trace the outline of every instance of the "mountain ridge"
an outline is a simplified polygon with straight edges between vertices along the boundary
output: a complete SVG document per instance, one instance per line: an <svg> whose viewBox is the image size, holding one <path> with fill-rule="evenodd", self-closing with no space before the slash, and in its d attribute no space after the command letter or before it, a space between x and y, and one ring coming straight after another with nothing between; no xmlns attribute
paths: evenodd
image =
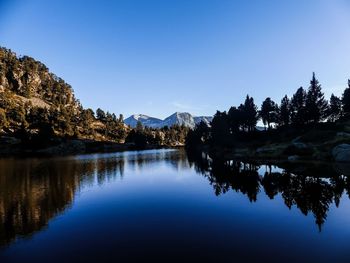
<svg viewBox="0 0 350 263"><path fill-rule="evenodd" d="M162 128L166 126L170 127L174 125L183 125L190 128L194 128L196 124L201 123L199 122L204 121L208 126L213 118L210 116L194 116L187 112L175 112L169 116L164 119L163 120L159 118L153 117L143 114L134 114L130 116L124 120L125 124L126 124L132 127L136 127L138 121L140 121L144 127L145 126L152 128Z"/></svg>

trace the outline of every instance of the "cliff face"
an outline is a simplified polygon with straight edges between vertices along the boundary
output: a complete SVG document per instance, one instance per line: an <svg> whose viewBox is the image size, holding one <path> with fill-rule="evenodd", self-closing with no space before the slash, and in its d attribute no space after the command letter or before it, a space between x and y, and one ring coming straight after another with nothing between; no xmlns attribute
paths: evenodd
<svg viewBox="0 0 350 263"><path fill-rule="evenodd" d="M74 96L71 86L63 81L63 80L52 73L50 73L48 68L42 63L27 56L21 57L18 58L15 53L10 50L4 48L0 48L0 91L10 91L17 95L28 99L35 98L40 99L49 105L66 105L64 106L71 105L77 107L78 105L77 101Z"/></svg>

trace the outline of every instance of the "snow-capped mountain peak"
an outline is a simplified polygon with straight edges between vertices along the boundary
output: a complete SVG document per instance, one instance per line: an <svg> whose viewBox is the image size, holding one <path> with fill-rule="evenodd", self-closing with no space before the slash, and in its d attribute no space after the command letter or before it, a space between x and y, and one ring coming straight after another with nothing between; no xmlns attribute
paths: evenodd
<svg viewBox="0 0 350 263"><path fill-rule="evenodd" d="M200 123L199 122L203 121L208 124L212 121L212 117L205 116L193 117L190 113L186 112L175 112L175 113L171 115L163 120L145 115L143 114L136 114L132 115L126 119L125 120L126 124L131 126L132 127L136 127L137 122L139 121L144 125L142 126L147 126L153 128L161 128L166 126L170 127L176 124L179 125L184 125L191 128L194 128L196 124Z"/></svg>

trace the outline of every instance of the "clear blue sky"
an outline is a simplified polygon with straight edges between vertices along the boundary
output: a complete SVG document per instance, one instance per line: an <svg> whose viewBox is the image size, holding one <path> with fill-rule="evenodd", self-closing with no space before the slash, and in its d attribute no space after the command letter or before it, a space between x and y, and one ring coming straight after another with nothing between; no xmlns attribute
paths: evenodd
<svg viewBox="0 0 350 263"><path fill-rule="evenodd" d="M176 111L187 111L197 115L213 115L217 109L225 110L242 102L247 93L253 96L258 106L267 95L279 102L284 93L290 95L300 86L307 87L313 71L317 74L327 96L341 93L350 77L350 0L292 0L288 1L272 0L261 1L207 0L153 1L149 0L91 1L40 1L0 0L0 45L11 49L20 55L29 55L46 64L50 70L71 84L84 107L101 108L127 116L133 113L142 113L162 118Z"/></svg>

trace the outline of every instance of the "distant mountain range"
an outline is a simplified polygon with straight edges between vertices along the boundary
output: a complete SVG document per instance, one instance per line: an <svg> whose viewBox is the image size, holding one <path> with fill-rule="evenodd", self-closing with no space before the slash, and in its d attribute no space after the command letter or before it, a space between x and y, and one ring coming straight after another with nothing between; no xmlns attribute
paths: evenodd
<svg viewBox="0 0 350 263"><path fill-rule="evenodd" d="M202 121L208 124L211 122L213 117L209 116L200 116L196 117L191 115L190 113L184 112L176 112L163 120L162 119L156 118L141 114L135 114L131 116L124 120L125 124L129 125L132 127L136 127L138 121L140 121L143 126L154 128L161 128L165 126L171 127L176 124L180 125L184 125L191 128L194 128L196 124L200 123Z"/></svg>

